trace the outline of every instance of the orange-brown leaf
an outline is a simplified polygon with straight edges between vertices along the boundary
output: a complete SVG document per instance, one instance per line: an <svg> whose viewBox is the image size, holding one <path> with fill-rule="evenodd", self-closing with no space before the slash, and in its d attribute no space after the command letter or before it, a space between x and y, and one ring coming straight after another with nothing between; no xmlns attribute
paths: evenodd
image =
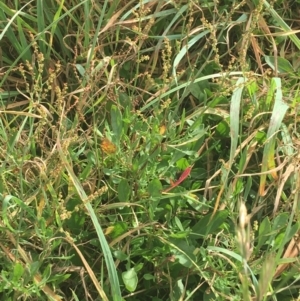
<svg viewBox="0 0 300 301"><path fill-rule="evenodd" d="M100 146L103 152L107 154L113 154L115 153L117 149L116 145L111 142L111 141L106 138L103 138L101 142Z"/></svg>

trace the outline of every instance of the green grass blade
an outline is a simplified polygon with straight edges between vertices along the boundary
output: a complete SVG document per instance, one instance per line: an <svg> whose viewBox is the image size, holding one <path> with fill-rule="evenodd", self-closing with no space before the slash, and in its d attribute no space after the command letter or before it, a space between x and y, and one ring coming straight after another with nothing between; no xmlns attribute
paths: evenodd
<svg viewBox="0 0 300 301"><path fill-rule="evenodd" d="M50 40L48 50L47 56L45 57L49 57L53 42L54 35L56 34L58 37L60 42L63 43L63 36L60 30L60 27L56 26L58 25L57 19L58 20L61 14L63 7L65 1L64 0L60 1L60 4L53 18L52 24L54 25L51 28ZM68 53L67 49L63 49L66 50L64 51Z"/></svg>
<svg viewBox="0 0 300 301"><path fill-rule="evenodd" d="M94 210L90 203L88 202L88 198L81 184L78 179L74 173L63 152L60 144L59 137L57 143L57 148L60 156L67 170L77 192L84 204L92 220L94 226L96 230L105 260L109 276L110 283L111 287L111 291L113 296L112 300L116 301L120 301L122 300L118 277L113 258L110 249L96 215Z"/></svg>
<svg viewBox="0 0 300 301"><path fill-rule="evenodd" d="M13 13L12 17L6 25L0 35L0 40L2 40L2 39L6 34L8 30L12 30L10 28L15 18L17 18L20 13L21 15L21 11L28 5L34 0L30 1L22 7L23 8L17 11L18 12ZM4 3L0 3L0 7L2 10L2 11L0 10L1 14L2 14L1 18L2 20L6 20L6 18L4 14L5 10L8 14L13 12L12 11L12 10L7 7ZM7 36L10 37L9 33L8 32Z"/></svg>
<svg viewBox="0 0 300 301"><path fill-rule="evenodd" d="M240 107L242 98L242 94L244 86L246 79L244 78L239 78L236 84L236 87L234 91L231 99L230 116L230 134L231 138L230 159L230 166L232 165L234 160L236 149L237 149L239 133L240 115Z"/></svg>
<svg viewBox="0 0 300 301"><path fill-rule="evenodd" d="M44 5L44 1L42 0L38 0L37 3L37 17L38 15L37 22L38 30L39 34L39 38L38 43L40 51L45 54L47 53L46 50L46 44L45 46L46 41L45 30L46 26L45 24Z"/></svg>
<svg viewBox="0 0 300 301"><path fill-rule="evenodd" d="M177 67L182 59L187 53L190 48L197 42L207 34L211 31L209 30L205 30L196 36L191 39L187 44L188 45L184 46L176 56L173 65L173 76L175 80L175 81L177 85L177 78L176 71Z"/></svg>
<svg viewBox="0 0 300 301"><path fill-rule="evenodd" d="M92 23L90 19L91 7L91 1L86 1L84 5L84 14L85 16L84 21L85 19L84 26L84 31L85 33L89 33L91 31L92 27ZM86 49L90 46L90 36L89 34L85 34L84 37L84 44L83 44Z"/></svg>
<svg viewBox="0 0 300 301"><path fill-rule="evenodd" d="M281 125L283 119L286 113L288 108L287 104L283 102L282 96L281 79L279 78L273 78L272 80L275 84L275 101L269 126L267 134L267 141L263 153L262 167L261 172L263 173L260 178L260 195L264 195L265 191L265 185L267 174L264 173L269 169L274 167L274 159L275 145L277 133Z"/></svg>
<svg viewBox="0 0 300 301"><path fill-rule="evenodd" d="M18 56L10 66L10 69L6 72L5 73L0 83L0 86L2 86L9 74L9 70L11 70L18 64L19 60L23 58L26 52L28 52L29 48L32 47L32 43L34 42L32 42L25 48L23 49L22 50L20 46L20 51L21 51ZM74 6L69 10L58 18L55 22L57 23L62 20L67 16L70 16L72 11L76 10L79 7L84 4L87 0L83 0L82 2ZM48 30L52 28L53 24L54 23L51 24L45 28L44 28L42 33L39 33L35 36L34 41L38 41L40 36L40 34L42 34ZM6 26L4 30L5 31L7 32L7 27L9 30L9 26ZM3 35L0 35L0 40L4 35L2 31L2 33ZM18 46L19 44L18 40L17 39L16 42ZM5 34L9 36L9 33ZM29 58L29 60L30 62L31 58ZM1 19L1 15L0 14L0 17ZM5 18L5 16L2 17ZM0 12L1 13L1 9Z"/></svg>
<svg viewBox="0 0 300 301"><path fill-rule="evenodd" d="M276 11L276 10L272 8L270 4L266 1L264 1L265 8L266 7L267 7L272 16L285 32L291 32L293 31L288 24L286 24L284 20L282 18ZM300 39L295 35L297 34L289 34L288 36L294 43L299 50L300 50Z"/></svg>

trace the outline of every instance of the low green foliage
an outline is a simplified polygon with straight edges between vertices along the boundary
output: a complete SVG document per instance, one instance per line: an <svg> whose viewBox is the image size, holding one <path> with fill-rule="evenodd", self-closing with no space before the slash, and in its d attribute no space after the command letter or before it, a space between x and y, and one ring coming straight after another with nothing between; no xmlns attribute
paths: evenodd
<svg viewBox="0 0 300 301"><path fill-rule="evenodd" d="M1 232L1 247L0 300L128 300L132 301L223 300L299 300L298 257L299 207L299 112L298 74L300 41L295 32L297 1L288 7L285 2L249 1L133 1L12 1L0 2L0 45L1 49L0 84L1 117L0 122L1 162L0 168Z"/></svg>

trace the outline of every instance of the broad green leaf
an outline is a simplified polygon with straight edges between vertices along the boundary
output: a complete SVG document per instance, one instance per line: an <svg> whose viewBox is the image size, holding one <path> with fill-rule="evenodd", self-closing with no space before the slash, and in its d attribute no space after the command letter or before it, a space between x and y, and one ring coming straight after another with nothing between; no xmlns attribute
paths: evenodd
<svg viewBox="0 0 300 301"><path fill-rule="evenodd" d="M122 179L119 184L118 187L118 197L121 202L126 202L128 201L132 190L126 179Z"/></svg>
<svg viewBox="0 0 300 301"><path fill-rule="evenodd" d="M271 225L270 221L268 217L265 217L263 221L262 222L259 227L258 242L256 248L257 252L260 252L261 247L262 247L269 238L271 233Z"/></svg>
<svg viewBox="0 0 300 301"><path fill-rule="evenodd" d="M128 230L128 226L127 223L123 222L119 222L115 223L112 227L111 232L110 230L109 236L113 239L117 238L118 237L124 233Z"/></svg>
<svg viewBox="0 0 300 301"><path fill-rule="evenodd" d="M155 276L154 276L151 274L144 274L143 278L146 280L155 280L156 279Z"/></svg>
<svg viewBox="0 0 300 301"><path fill-rule="evenodd" d="M128 259L128 255L123 252L120 250L116 250L115 252L114 250L113 256L114 254L115 258L121 261L129 260Z"/></svg>
<svg viewBox="0 0 300 301"><path fill-rule="evenodd" d="M163 188L162 189L162 185L159 179L153 179L149 184L148 186L148 190L149 194L153 197L159 197L161 196L161 192Z"/></svg>
<svg viewBox="0 0 300 301"><path fill-rule="evenodd" d="M119 142L122 135L123 128L122 115L118 107L114 105L112 105L111 110L111 123L112 127L115 137L115 141L118 142Z"/></svg>
<svg viewBox="0 0 300 301"><path fill-rule="evenodd" d="M173 298L176 300L182 300L182 297L185 293L185 285L183 283L182 279L178 279L180 280L177 280L173 286Z"/></svg>
<svg viewBox="0 0 300 301"><path fill-rule="evenodd" d="M187 88L191 91L190 92L197 100L202 101L204 99L205 93L205 88L208 88L208 81L202 81L204 82L193 83Z"/></svg>
<svg viewBox="0 0 300 301"><path fill-rule="evenodd" d="M196 236L196 235L205 236L216 233L219 229L220 227L225 221L227 219L228 213L226 210L221 210L223 211L218 211L214 216L211 221L210 221L212 214L208 214L202 218L199 222L194 225L192 229L192 233Z"/></svg>
<svg viewBox="0 0 300 301"><path fill-rule="evenodd" d="M266 56L264 57L267 64L275 71L276 67L277 67L277 71L280 73L293 73L295 72L292 66L289 61L284 58L280 57ZM277 60L277 66L275 66L276 65L275 63Z"/></svg>
<svg viewBox="0 0 300 301"><path fill-rule="evenodd" d="M81 232L85 222L86 218L86 214L82 211L75 211L75 209L72 213L71 217L69 218L65 221L66 225L69 229L72 229L72 233L79 235Z"/></svg>
<svg viewBox="0 0 300 301"><path fill-rule="evenodd" d="M75 64L75 66L77 70L82 77L85 75L85 68L80 64Z"/></svg>
<svg viewBox="0 0 300 301"><path fill-rule="evenodd" d="M122 107L131 109L132 107L132 102L130 98L127 93L123 92L120 92L119 95L119 100L120 104Z"/></svg>
<svg viewBox="0 0 300 301"><path fill-rule="evenodd" d="M277 216L276 217L274 220L272 227L272 231L277 231L287 226L289 218L289 215L286 213L282 213Z"/></svg>
<svg viewBox="0 0 300 301"><path fill-rule="evenodd" d="M22 264L17 262L16 264L15 262L13 273L13 277L14 281L18 281L23 275L24 271L24 269L22 265Z"/></svg>
<svg viewBox="0 0 300 301"><path fill-rule="evenodd" d="M287 236L287 228L289 221L289 215L286 213L282 213L275 217L273 221L271 232L270 241L274 246L272 247L275 249L279 249L283 247L284 244L285 246L286 241L285 237Z"/></svg>
<svg viewBox="0 0 300 301"><path fill-rule="evenodd" d="M228 137L228 136L230 132L230 128L227 121L225 120L221 121L217 126L216 129L216 133L222 137Z"/></svg>
<svg viewBox="0 0 300 301"><path fill-rule="evenodd" d="M191 165L189 161L188 162L187 157L186 159L185 157L180 159L176 162L176 166L182 170L184 170Z"/></svg>
<svg viewBox="0 0 300 301"><path fill-rule="evenodd" d="M262 131L258 131L256 135L255 134L255 139L258 143L263 144L265 142L266 138L266 133Z"/></svg>
<svg viewBox="0 0 300 301"><path fill-rule="evenodd" d="M138 283L138 279L137 274L134 268L131 268L131 269L127 271L122 273L122 278L126 288L129 292L134 292L136 288Z"/></svg>
<svg viewBox="0 0 300 301"><path fill-rule="evenodd" d="M178 260L180 264L186 267L191 268L196 259L196 257L194 254L195 248L193 245L189 245L186 239L175 239L173 238L169 240L172 244L176 246L176 248L172 249L172 252Z"/></svg>

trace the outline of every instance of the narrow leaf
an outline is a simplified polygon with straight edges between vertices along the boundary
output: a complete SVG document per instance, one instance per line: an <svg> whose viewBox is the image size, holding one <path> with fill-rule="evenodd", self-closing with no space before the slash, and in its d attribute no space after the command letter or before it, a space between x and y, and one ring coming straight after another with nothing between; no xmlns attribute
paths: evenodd
<svg viewBox="0 0 300 301"><path fill-rule="evenodd" d="M118 107L114 105L111 108L111 123L113 131L115 135L116 141L119 142L121 137L123 128L122 119L122 115Z"/></svg>
<svg viewBox="0 0 300 301"><path fill-rule="evenodd" d="M269 127L267 134L267 141L264 148L263 154L262 167L261 172L263 173L260 178L260 187L259 192L261 196L265 194L266 173L265 172L271 168L272 170L275 166L274 157L275 147L276 135L281 125L283 119L285 115L288 108L287 104L283 102L282 98L281 79L279 78L273 78L272 81L276 84L275 95L275 102L270 122ZM273 178L277 178L277 174L273 173Z"/></svg>

